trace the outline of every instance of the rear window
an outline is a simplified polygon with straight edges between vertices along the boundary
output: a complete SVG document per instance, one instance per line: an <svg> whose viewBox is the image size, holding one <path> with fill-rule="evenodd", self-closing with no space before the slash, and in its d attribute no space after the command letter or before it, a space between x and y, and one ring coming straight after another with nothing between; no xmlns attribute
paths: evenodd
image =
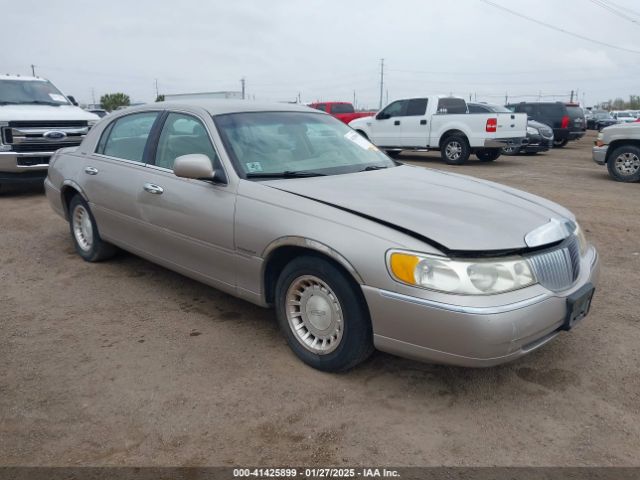
<svg viewBox="0 0 640 480"><path fill-rule="evenodd" d="M582 108L577 106L567 106L567 111L571 119L572 118L577 118L584 117L584 112Z"/></svg>
<svg viewBox="0 0 640 480"><path fill-rule="evenodd" d="M549 116L554 117L562 117L565 113L565 109L564 105L558 104L538 104L538 110L541 115Z"/></svg>
<svg viewBox="0 0 640 480"><path fill-rule="evenodd" d="M331 113L336 114L341 114L354 113L354 107L350 104L346 103L342 104L335 103L337 104L333 104L331 109Z"/></svg>
<svg viewBox="0 0 640 480"><path fill-rule="evenodd" d="M467 113L467 107L466 103L464 99L456 98L440 98L438 104L438 113L457 114L462 114Z"/></svg>

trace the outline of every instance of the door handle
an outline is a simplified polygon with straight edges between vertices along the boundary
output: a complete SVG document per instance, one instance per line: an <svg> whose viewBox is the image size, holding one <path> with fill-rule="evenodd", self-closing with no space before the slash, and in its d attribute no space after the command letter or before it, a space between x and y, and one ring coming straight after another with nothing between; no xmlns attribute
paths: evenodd
<svg viewBox="0 0 640 480"><path fill-rule="evenodd" d="M84 172L89 175L97 175L99 171L95 168L91 166L87 166L86 168L85 166Z"/></svg>
<svg viewBox="0 0 640 480"><path fill-rule="evenodd" d="M149 193L158 195L162 194L164 190L161 186L155 184L149 183L145 183L144 186L144 190Z"/></svg>
<svg viewBox="0 0 640 480"><path fill-rule="evenodd" d="M395 120L394 123L395 126L400 125L400 121L399 120Z"/></svg>
<svg viewBox="0 0 640 480"><path fill-rule="evenodd" d="M425 125L427 124L427 120L426 119L422 119L421 121L420 119L420 125Z"/></svg>

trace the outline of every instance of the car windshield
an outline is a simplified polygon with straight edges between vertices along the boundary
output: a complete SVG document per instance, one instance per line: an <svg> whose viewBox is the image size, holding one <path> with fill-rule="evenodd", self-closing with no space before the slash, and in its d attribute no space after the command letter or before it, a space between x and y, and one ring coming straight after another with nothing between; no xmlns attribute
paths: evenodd
<svg viewBox="0 0 640 480"><path fill-rule="evenodd" d="M495 105L491 105L490 107L493 112L496 113L512 113L512 110L509 109L503 106Z"/></svg>
<svg viewBox="0 0 640 480"><path fill-rule="evenodd" d="M274 177L280 175L284 177L320 175L333 175L395 166L396 164L366 139L338 120L325 114L300 112L252 112L221 115L214 118L216 125L240 175L245 178Z"/></svg>
<svg viewBox="0 0 640 480"><path fill-rule="evenodd" d="M620 112L616 115L618 115L618 117L632 117L631 113L627 112Z"/></svg>
<svg viewBox="0 0 640 480"><path fill-rule="evenodd" d="M595 116L596 119L608 119L612 118L610 114L608 113L596 113Z"/></svg>
<svg viewBox="0 0 640 480"><path fill-rule="evenodd" d="M28 80L0 79L0 104L36 104L59 105L68 105L69 103L66 97L49 82L45 80Z"/></svg>

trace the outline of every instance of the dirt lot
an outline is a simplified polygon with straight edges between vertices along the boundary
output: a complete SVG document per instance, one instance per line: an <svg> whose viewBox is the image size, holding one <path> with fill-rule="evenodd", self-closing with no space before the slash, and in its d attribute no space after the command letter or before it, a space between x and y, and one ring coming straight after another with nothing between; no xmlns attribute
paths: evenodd
<svg viewBox="0 0 640 480"><path fill-rule="evenodd" d="M378 353L358 369L340 376L316 372L294 358L277 329L274 314L231 297L126 253L102 265L85 263L74 253L66 224L52 212L40 190L7 188L0 193L0 465L361 465L640 465L640 315L637 308L640 279L640 185L615 183L590 158L591 137L564 148L536 156L504 157L492 164L471 163L462 167L446 167L432 154L403 158L417 164L486 178L548 197L572 209L601 253L602 275L591 314L579 327L524 359L498 368L475 370L422 364Z"/></svg>

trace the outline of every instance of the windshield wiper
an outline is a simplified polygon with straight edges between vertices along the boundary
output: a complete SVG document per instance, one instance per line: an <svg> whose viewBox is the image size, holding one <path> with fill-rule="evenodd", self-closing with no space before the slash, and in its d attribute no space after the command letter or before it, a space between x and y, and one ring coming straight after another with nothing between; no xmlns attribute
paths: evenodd
<svg viewBox="0 0 640 480"><path fill-rule="evenodd" d="M21 102L19 103L22 104L34 104L43 105L58 106L63 105L60 103L52 102L37 100L31 100L33 101Z"/></svg>
<svg viewBox="0 0 640 480"><path fill-rule="evenodd" d="M300 178L309 177L326 176L326 174L317 172L309 171L285 171L281 172L251 172L246 174L246 178Z"/></svg>
<svg viewBox="0 0 640 480"><path fill-rule="evenodd" d="M370 171L384 169L388 168L387 166L371 165L370 165L359 171Z"/></svg>

